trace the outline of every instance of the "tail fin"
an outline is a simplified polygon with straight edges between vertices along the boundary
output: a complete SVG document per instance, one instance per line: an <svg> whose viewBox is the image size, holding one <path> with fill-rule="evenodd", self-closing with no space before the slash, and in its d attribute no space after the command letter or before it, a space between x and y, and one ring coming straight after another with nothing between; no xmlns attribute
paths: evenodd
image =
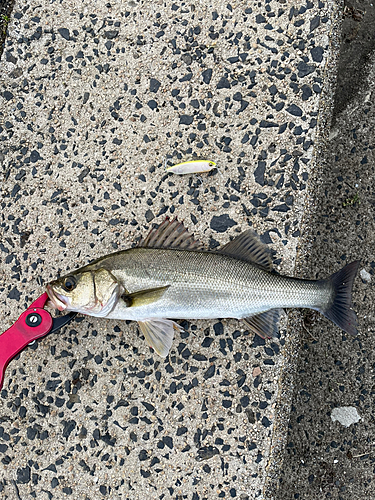
<svg viewBox="0 0 375 500"><path fill-rule="evenodd" d="M351 309L352 303L352 292L353 282L359 266L360 261L356 261L347 265L342 269L331 276L327 281L329 281L334 291L333 300L327 310L321 310L320 312L343 330L352 335L356 335L358 333L357 328L358 324L355 312Z"/></svg>

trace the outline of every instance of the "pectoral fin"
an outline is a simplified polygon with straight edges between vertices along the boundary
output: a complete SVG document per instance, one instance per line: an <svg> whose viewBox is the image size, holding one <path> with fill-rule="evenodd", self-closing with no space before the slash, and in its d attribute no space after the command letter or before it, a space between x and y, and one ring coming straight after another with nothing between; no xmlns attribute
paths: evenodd
<svg viewBox="0 0 375 500"><path fill-rule="evenodd" d="M125 302L128 307L135 307L147 305L157 301L162 297L165 292L169 287L169 285L157 288L143 290L135 292L131 294L125 294L121 297Z"/></svg>
<svg viewBox="0 0 375 500"><path fill-rule="evenodd" d="M181 331L183 330L178 324L171 320L165 319L150 319L142 321L138 321L138 324L142 333L145 337L149 345L162 357L166 357L170 350L174 336L174 330Z"/></svg>
<svg viewBox="0 0 375 500"><path fill-rule="evenodd" d="M252 332L258 335L262 338L268 338L275 337L279 331L278 324L281 314L283 314L283 310L279 309L273 309L244 319L247 324Z"/></svg>

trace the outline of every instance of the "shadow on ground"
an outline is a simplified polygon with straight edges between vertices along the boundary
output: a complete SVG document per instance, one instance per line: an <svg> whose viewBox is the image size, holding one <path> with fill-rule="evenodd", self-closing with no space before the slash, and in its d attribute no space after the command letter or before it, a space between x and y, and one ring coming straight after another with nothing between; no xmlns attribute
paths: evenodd
<svg viewBox="0 0 375 500"><path fill-rule="evenodd" d="M374 3L368 0L347 0L345 3L342 30L342 39L338 69L337 82L337 86L335 98L335 105L333 115L333 122L335 123L336 118L355 97L365 81L368 71L368 67L371 55L375 48L375 7Z"/></svg>
<svg viewBox="0 0 375 500"><path fill-rule="evenodd" d="M322 169L324 173L314 194L315 206L307 226L306 243L313 245L303 266L309 270L311 278L324 277L339 269L345 264L357 259L361 260L360 269L367 282L358 275L354 290L354 307L358 314L361 334L352 339L320 317L310 315L305 318L301 352L297 369L296 383L283 470L277 500L312 500L317 498L342 500L375 498L373 475L375 460L375 419L374 408L375 380L374 376L375 358L373 347L375 320L374 302L375 260L374 252L375 158L374 150L375 100L375 59L371 64L357 68L357 75L366 75L367 83L363 87L351 85L343 90L348 74L340 75L336 102L335 119ZM347 427L331 419L332 409L350 405L358 411L362 420ZM349 60L354 49L345 46L347 39L344 32L341 67ZM373 11L366 28L370 37L375 33ZM370 61L369 46L364 44L362 54L363 60ZM343 111L348 99L352 99L347 109ZM356 70L352 64L348 72ZM358 51L361 45L359 40L356 46ZM359 87L360 95L355 96ZM366 32L362 25L362 35ZM362 57L357 54L357 62ZM367 278L363 270L370 274Z"/></svg>

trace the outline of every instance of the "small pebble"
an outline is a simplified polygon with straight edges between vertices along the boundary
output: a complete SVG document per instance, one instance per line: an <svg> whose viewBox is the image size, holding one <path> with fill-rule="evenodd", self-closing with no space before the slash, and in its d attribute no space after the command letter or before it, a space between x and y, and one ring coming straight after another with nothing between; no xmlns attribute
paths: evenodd
<svg viewBox="0 0 375 500"><path fill-rule="evenodd" d="M363 282L368 283L372 282L371 281L371 274L369 273L364 269L363 268L360 272L360 276L363 281Z"/></svg>
<svg viewBox="0 0 375 500"><path fill-rule="evenodd" d="M358 422L361 418L357 411L356 407L347 406L343 407L337 407L333 409L331 414L331 418L333 422L337 421L346 427L348 427L353 424Z"/></svg>

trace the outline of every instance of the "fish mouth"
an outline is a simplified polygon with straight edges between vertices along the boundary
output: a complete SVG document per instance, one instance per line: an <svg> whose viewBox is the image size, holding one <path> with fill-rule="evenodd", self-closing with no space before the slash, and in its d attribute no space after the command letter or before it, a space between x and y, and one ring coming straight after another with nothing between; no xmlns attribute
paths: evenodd
<svg viewBox="0 0 375 500"><path fill-rule="evenodd" d="M51 286L52 285L47 285L46 287L46 291L52 305L54 307L60 311L64 311L67 307L67 303L66 305L55 292Z"/></svg>

